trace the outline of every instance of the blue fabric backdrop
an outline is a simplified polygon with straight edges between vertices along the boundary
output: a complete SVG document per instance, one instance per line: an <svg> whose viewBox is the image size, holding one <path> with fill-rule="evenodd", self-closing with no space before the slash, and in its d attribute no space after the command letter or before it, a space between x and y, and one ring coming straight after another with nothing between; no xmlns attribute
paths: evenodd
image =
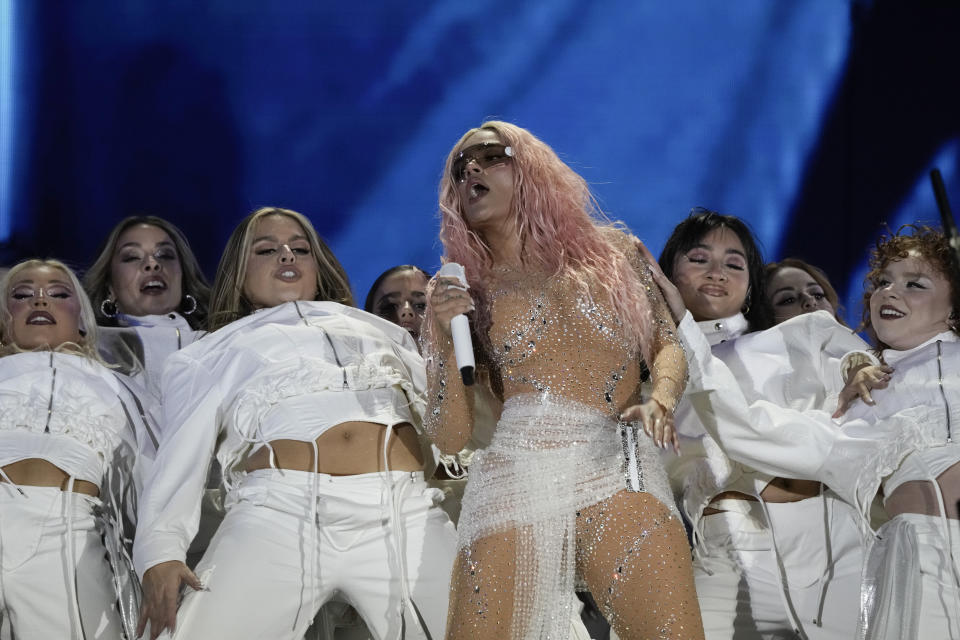
<svg viewBox="0 0 960 640"><path fill-rule="evenodd" d="M534 130L587 178L608 214L625 222L656 251L691 206L702 205L746 218L756 231L770 260L793 254L823 265L856 312L866 249L883 226L938 216L925 173L937 164L960 210L960 106L954 37L960 30L960 8L921 3L744 0L667 3L650 0L491 0L485 3L401 1L359 2L211 0L48 1L0 0L0 258L5 263L32 254L59 256L84 267L109 229L121 217L143 211L167 217L184 229L211 276L228 233L239 218L260 205L288 206L308 215L341 258L361 299L380 270L410 261L431 270L439 264L435 195L443 158L462 131L493 116Z"/></svg>

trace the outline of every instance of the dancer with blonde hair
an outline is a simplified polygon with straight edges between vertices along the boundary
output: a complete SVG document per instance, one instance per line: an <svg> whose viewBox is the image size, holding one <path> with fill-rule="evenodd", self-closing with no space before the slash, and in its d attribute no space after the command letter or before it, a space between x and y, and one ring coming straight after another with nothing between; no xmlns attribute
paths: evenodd
<svg viewBox="0 0 960 640"><path fill-rule="evenodd" d="M137 582L127 561L122 521L135 513L140 462L153 454L151 439L127 418L133 403L112 372L103 363L96 351L97 330L91 306L73 271L56 260L29 260L12 267L0 283L0 453L0 625L15 638L53 638L116 639L133 636Z"/></svg>
<svg viewBox="0 0 960 640"><path fill-rule="evenodd" d="M341 264L301 213L267 206L245 217L227 242L211 297L210 334L171 356L163 376L164 424L159 456L145 491L133 557L145 587L140 632L149 624L151 639L174 626L176 638L301 638L321 606L338 593L357 609L376 640L401 637L437 637L442 633L455 540L453 525L438 506L439 492L424 485L424 458L418 433L424 409L425 370L414 341L404 328L352 307L352 295ZM200 500L210 461L215 452L223 470L229 510L194 573L184 563L186 550L198 526ZM180 585L190 586L178 608Z"/></svg>

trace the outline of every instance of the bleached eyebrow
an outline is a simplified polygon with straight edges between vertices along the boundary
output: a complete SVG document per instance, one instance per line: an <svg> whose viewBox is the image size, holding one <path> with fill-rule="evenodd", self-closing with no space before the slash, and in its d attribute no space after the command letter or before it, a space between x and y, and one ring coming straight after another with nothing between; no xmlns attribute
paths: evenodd
<svg viewBox="0 0 960 640"><path fill-rule="evenodd" d="M254 243L262 241L280 242L279 241L276 236L262 236L257 238L252 241ZM306 236L298 234L290 238L288 242L293 242L299 240L307 240Z"/></svg>
<svg viewBox="0 0 960 640"><path fill-rule="evenodd" d="M26 279L24 280L20 280L12 284L11 286L18 286L22 284L35 284L35 281L30 279ZM69 282L57 280L49 280L48 283L52 285L55 284L65 286L72 286Z"/></svg>
<svg viewBox="0 0 960 640"><path fill-rule="evenodd" d="M63 287L67 289L72 293L74 292L72 284L66 281L54 280L49 280L43 288L46 289L54 285ZM7 294L12 292L19 287L24 286L32 286L36 285L36 282L32 280L20 280L10 285Z"/></svg>

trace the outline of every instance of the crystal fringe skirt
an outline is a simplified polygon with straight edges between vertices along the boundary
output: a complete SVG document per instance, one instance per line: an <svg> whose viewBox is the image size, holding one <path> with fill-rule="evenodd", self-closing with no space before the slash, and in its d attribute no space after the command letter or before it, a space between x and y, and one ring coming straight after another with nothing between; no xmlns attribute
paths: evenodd
<svg viewBox="0 0 960 640"><path fill-rule="evenodd" d="M502 531L516 532L515 599L512 630L514 638L556 638L569 628L575 569L575 521L578 510L597 503L625 489L623 444L618 423L612 416L577 402L542 393L517 395L507 399L490 445L473 456L458 529L460 551L470 556L472 542ZM645 489L679 518L656 446L641 430L636 443L636 452Z"/></svg>

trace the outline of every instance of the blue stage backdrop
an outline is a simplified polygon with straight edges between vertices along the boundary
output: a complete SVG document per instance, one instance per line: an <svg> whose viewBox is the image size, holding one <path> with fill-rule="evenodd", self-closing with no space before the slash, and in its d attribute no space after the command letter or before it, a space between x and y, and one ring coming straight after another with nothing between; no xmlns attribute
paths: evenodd
<svg viewBox="0 0 960 640"><path fill-rule="evenodd" d="M435 195L445 154L464 130L492 117L518 122L548 142L591 183L607 215L624 222L656 252L691 206L701 205L746 218L761 238L768 259L800 256L826 268L845 300L851 320L858 311L866 250L884 226L938 218L926 174L938 165L960 210L960 107L955 36L960 30L960 8L915 3L745 0L668 3L651 0L581 0L458 2L361 2L210 0L37 2L0 0L0 239L4 264L28 255L53 255L85 268L112 224L128 214L151 213L169 218L185 230L210 276L231 228L244 215L262 204L289 207L307 213L344 263L360 299L380 270L408 261L432 270L440 264Z"/></svg>

